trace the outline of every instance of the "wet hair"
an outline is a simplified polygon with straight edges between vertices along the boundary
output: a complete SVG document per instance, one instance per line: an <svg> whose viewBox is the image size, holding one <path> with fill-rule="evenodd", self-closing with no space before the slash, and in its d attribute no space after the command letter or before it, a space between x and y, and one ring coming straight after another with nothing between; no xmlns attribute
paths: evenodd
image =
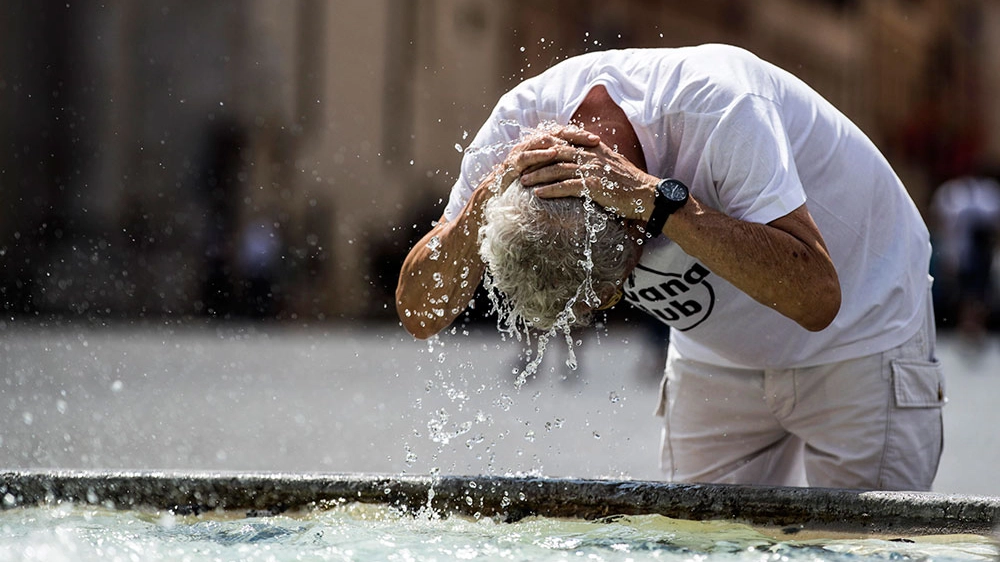
<svg viewBox="0 0 1000 562"><path fill-rule="evenodd" d="M519 318L528 326L542 330L590 325L593 310L610 299L639 259L641 247L624 220L592 202L578 197L542 199L516 181L485 205L483 224L479 231L480 255L487 265L486 285L493 292L500 292L506 301L505 310L495 303L503 321L505 315L509 327L515 327Z"/></svg>

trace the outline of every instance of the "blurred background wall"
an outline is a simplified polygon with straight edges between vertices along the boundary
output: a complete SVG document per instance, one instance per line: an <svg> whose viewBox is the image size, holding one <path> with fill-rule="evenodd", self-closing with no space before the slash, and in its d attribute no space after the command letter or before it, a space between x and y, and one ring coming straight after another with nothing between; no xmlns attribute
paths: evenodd
<svg viewBox="0 0 1000 562"><path fill-rule="evenodd" d="M592 50L724 42L742 46L802 77L862 126L890 159L924 212L935 187L948 178L971 173L1000 155L1000 58L989 55L1000 51L1000 3L989 0L507 0L184 0L24 1L4 2L0 26L0 304L6 317L257 317L289 320L394 319L393 292L400 262L410 246L440 214L465 147L504 90L567 57Z"/></svg>

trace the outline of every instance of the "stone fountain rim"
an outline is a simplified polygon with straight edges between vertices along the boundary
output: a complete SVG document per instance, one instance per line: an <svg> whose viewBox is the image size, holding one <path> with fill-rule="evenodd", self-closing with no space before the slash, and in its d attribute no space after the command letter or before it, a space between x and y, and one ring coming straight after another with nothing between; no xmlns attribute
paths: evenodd
<svg viewBox="0 0 1000 562"><path fill-rule="evenodd" d="M961 495L926 492L902 492L709 484L685 484L650 481L556 478L533 476L448 476L365 473L289 473L267 472L40 470L0 471L0 510L27 506L66 503L98 504L118 509L154 509L193 514L211 510L244 510L251 514L278 513L287 510L349 502L386 504L413 510L427 505L443 513L489 516L512 522L532 515L589 519L625 515L657 514L678 519L726 521L781 528L790 533L802 530L884 535L993 534L1000 525L1000 497Z"/></svg>

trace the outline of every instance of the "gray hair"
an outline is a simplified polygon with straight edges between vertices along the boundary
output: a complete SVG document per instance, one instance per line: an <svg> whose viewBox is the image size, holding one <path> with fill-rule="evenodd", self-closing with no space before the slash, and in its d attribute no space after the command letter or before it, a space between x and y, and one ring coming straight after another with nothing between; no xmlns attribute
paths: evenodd
<svg viewBox="0 0 1000 562"><path fill-rule="evenodd" d="M483 223L479 231L480 254L487 266L487 287L506 296L507 310L498 309L502 317L506 314L509 327L513 327L519 318L527 325L542 330L589 325L592 310L612 297L623 280L639 260L641 247L634 231L629 229L625 221L589 200L577 197L542 199L515 180L506 190L492 198L485 206Z"/></svg>

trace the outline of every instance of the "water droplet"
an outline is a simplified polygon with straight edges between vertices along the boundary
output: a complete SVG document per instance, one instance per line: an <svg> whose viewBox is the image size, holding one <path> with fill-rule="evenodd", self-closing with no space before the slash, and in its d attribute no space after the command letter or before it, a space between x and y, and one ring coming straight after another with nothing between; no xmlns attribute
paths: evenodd
<svg viewBox="0 0 1000 562"><path fill-rule="evenodd" d="M427 242L426 246L430 252L428 258L432 260L437 260L440 256L440 249L442 244L440 238L437 236L432 236L428 242ZM437 274L438 276L441 274Z"/></svg>
<svg viewBox="0 0 1000 562"><path fill-rule="evenodd" d="M504 411L508 411L513 404L513 399L509 396L505 394L502 394L497 401L496 404L499 407Z"/></svg>

